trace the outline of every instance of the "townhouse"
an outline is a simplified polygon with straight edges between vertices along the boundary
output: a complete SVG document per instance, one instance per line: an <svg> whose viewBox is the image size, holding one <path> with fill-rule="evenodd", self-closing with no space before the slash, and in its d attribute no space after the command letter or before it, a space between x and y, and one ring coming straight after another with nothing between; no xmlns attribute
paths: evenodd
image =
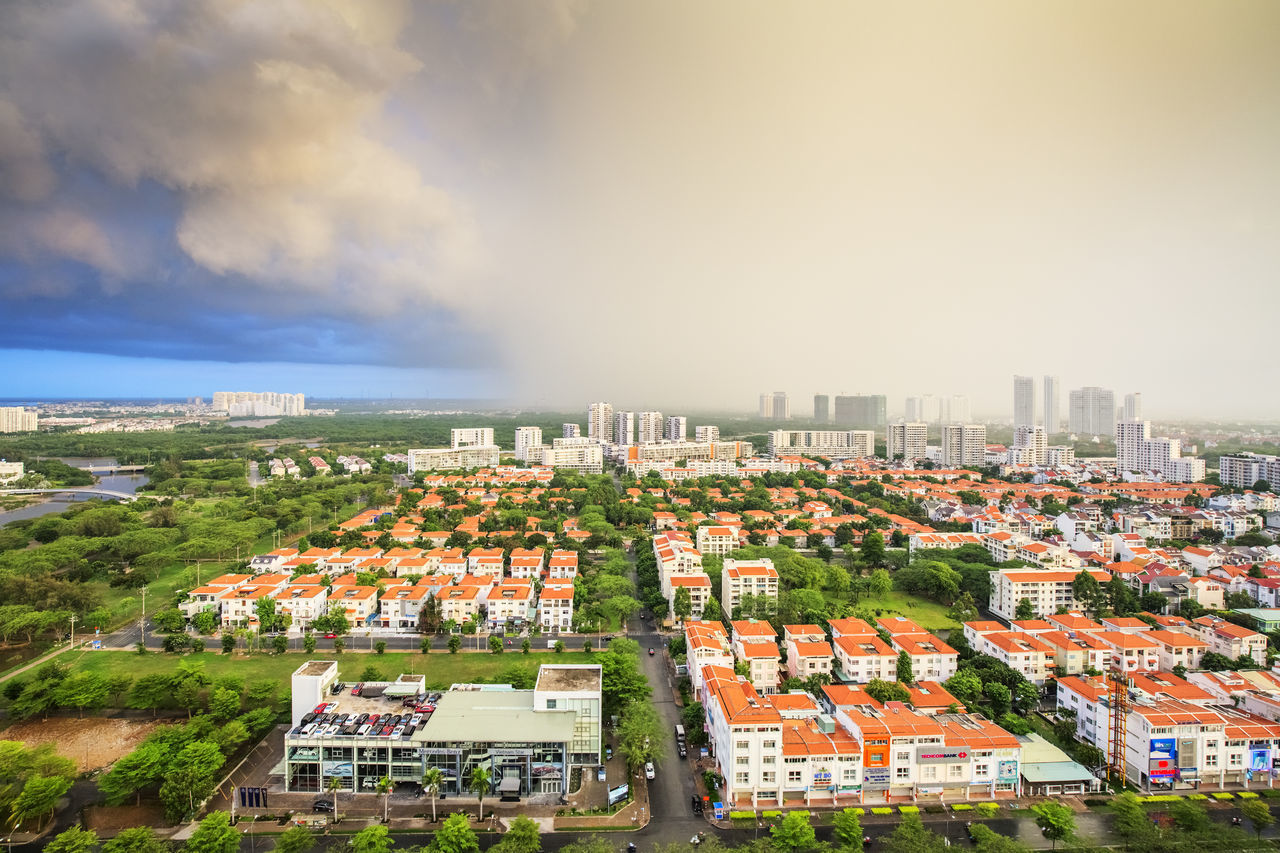
<svg viewBox="0 0 1280 853"><path fill-rule="evenodd" d="M379 597L379 611L377 623L380 627L401 630L412 631L418 628L420 614L425 602L435 594L433 588L427 585L400 583L386 587Z"/></svg>
<svg viewBox="0 0 1280 853"><path fill-rule="evenodd" d="M534 617L536 608L532 581L517 579L509 579L494 586L488 591L485 603L487 624L492 632L508 626L522 627Z"/></svg>
<svg viewBox="0 0 1280 853"><path fill-rule="evenodd" d="M291 627L295 627L304 632L311 622L323 615L327 611L328 597L328 588L316 583L290 585L279 590L275 596L277 613L291 617Z"/></svg>
<svg viewBox="0 0 1280 853"><path fill-rule="evenodd" d="M1048 665L1053 667L1054 674L1060 677L1066 675L1076 675L1088 672L1103 672L1110 666L1111 647L1098 639L1093 633L1072 631L1051 631L1038 634L1035 639L1049 649L1050 661Z"/></svg>
<svg viewBox="0 0 1280 853"><path fill-rule="evenodd" d="M1160 668L1159 645L1146 637L1145 633L1129 633L1122 631L1103 631L1092 635L1099 641L1111 649L1109 666L1120 666L1125 673L1144 672L1154 672Z"/></svg>
<svg viewBox="0 0 1280 853"><path fill-rule="evenodd" d="M704 671L707 667L715 667L727 669L732 673L734 666L734 656L728 636L719 622L688 621L684 626L684 633L686 641L686 660L692 688L696 692L700 690Z"/></svg>
<svg viewBox="0 0 1280 853"><path fill-rule="evenodd" d="M1180 631L1160 629L1147 631L1143 636L1158 644L1159 669L1172 672L1175 667L1182 667L1188 670L1195 670L1200 668L1203 657L1208 648L1208 644L1199 638Z"/></svg>
<svg viewBox="0 0 1280 853"><path fill-rule="evenodd" d="M714 526L699 526L696 531L696 547L703 554L719 555L723 556L740 547L738 528L716 525Z"/></svg>
<svg viewBox="0 0 1280 853"><path fill-rule="evenodd" d="M1026 677L1030 681L1038 686L1043 685L1049 675L1049 669L1054 663L1054 649L1040 639L1042 635L1033 635L1023 632L989 632L980 635L981 646L974 646L975 651L995 658Z"/></svg>
<svg viewBox="0 0 1280 853"><path fill-rule="evenodd" d="M831 645L826 640L825 632L818 625L785 625L783 629L784 633L784 647L786 651L786 677L806 680L814 676L824 676L829 679L832 674L834 655Z"/></svg>
<svg viewBox="0 0 1280 853"><path fill-rule="evenodd" d="M455 586L442 587L436 595L442 624L453 623L459 626L468 621L479 621L481 598L481 586Z"/></svg>
<svg viewBox="0 0 1280 853"><path fill-rule="evenodd" d="M570 584L553 585L549 584L542 588L538 596L537 615L537 623L543 631L562 632L570 630L573 624L574 587Z"/></svg>
<svg viewBox="0 0 1280 853"><path fill-rule="evenodd" d="M379 600L379 589L375 586L341 585L334 584L328 595L327 607L329 611L337 610L342 612L352 625L372 624L377 619Z"/></svg>
<svg viewBox="0 0 1280 853"><path fill-rule="evenodd" d="M751 619L731 622L731 638L734 657L737 662L746 665L748 671L746 675L754 689L761 694L775 693L778 689L781 654L776 642L777 634L769 622Z"/></svg>
<svg viewBox="0 0 1280 853"><path fill-rule="evenodd" d="M1246 655L1260 666L1265 666L1267 642L1264 636L1243 627L1214 616L1202 616L1192 621L1200 638L1206 642L1208 652L1216 653L1234 660Z"/></svg>
<svg viewBox="0 0 1280 853"><path fill-rule="evenodd" d="M897 682L897 666L898 652L888 646L874 631L864 635L841 635L833 638L833 649L837 668L834 675L843 681L858 684L865 684L875 679Z"/></svg>

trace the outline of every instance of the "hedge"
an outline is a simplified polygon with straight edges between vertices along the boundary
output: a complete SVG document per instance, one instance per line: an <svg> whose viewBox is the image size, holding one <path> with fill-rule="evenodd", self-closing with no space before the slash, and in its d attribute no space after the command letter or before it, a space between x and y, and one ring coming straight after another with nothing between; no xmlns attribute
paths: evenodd
<svg viewBox="0 0 1280 853"><path fill-rule="evenodd" d="M965 803L960 803L952 806L953 811L968 811L973 809L973 805Z"/></svg>
<svg viewBox="0 0 1280 853"><path fill-rule="evenodd" d="M873 807L871 810L872 814L879 815L889 815L893 813L893 809L888 807Z"/></svg>
<svg viewBox="0 0 1280 853"><path fill-rule="evenodd" d="M767 819L773 819L780 818L783 813L779 810L766 810L761 813L761 817Z"/></svg>
<svg viewBox="0 0 1280 853"><path fill-rule="evenodd" d="M753 811L731 811L728 817L732 820L755 819L757 814Z"/></svg>
<svg viewBox="0 0 1280 853"><path fill-rule="evenodd" d="M1228 792L1215 792L1211 795L1216 799L1221 800L1228 800L1233 799L1233 795Z"/></svg>
<svg viewBox="0 0 1280 853"><path fill-rule="evenodd" d="M1173 794L1158 794L1145 796L1141 798L1142 802L1150 803L1171 802L1179 801L1183 798L1179 795Z"/></svg>
<svg viewBox="0 0 1280 853"><path fill-rule="evenodd" d="M1250 791L1239 792L1237 796L1243 799L1251 799L1258 798L1258 793Z"/></svg>
<svg viewBox="0 0 1280 853"><path fill-rule="evenodd" d="M899 812L902 814L918 814L920 810L917 806L904 805L899 807Z"/></svg>
<svg viewBox="0 0 1280 853"><path fill-rule="evenodd" d="M983 816L993 816L1000 808L998 804L993 802L985 802L977 804L976 808Z"/></svg>
<svg viewBox="0 0 1280 853"><path fill-rule="evenodd" d="M1208 795L1199 793L1193 793L1188 795L1188 799L1195 800L1205 800L1209 799Z"/></svg>

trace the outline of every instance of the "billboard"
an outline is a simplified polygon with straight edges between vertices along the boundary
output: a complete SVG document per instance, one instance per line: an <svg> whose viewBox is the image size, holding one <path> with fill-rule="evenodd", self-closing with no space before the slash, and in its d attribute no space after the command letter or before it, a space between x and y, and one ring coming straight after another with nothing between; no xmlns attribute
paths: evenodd
<svg viewBox="0 0 1280 853"><path fill-rule="evenodd" d="M1175 772L1177 751L1175 739L1168 738L1150 740L1148 776L1152 778L1173 776Z"/></svg>
<svg viewBox="0 0 1280 853"><path fill-rule="evenodd" d="M352 777L353 773L353 764L349 761L322 761L322 776Z"/></svg>
<svg viewBox="0 0 1280 853"><path fill-rule="evenodd" d="M966 748L950 748L930 746L928 747L920 747L917 752L916 760L918 764L954 763L968 760L968 753Z"/></svg>
<svg viewBox="0 0 1280 853"><path fill-rule="evenodd" d="M1176 743L1174 739L1154 739L1150 741L1150 747L1149 756L1151 760L1162 759L1173 759L1176 755Z"/></svg>
<svg viewBox="0 0 1280 853"><path fill-rule="evenodd" d="M1249 770L1256 772L1269 772L1271 768L1271 755L1269 749L1259 749L1255 748L1250 750L1249 757Z"/></svg>
<svg viewBox="0 0 1280 853"><path fill-rule="evenodd" d="M1003 782L1016 782L1018 777L1018 761L1014 760L1001 760L998 764L998 781Z"/></svg>

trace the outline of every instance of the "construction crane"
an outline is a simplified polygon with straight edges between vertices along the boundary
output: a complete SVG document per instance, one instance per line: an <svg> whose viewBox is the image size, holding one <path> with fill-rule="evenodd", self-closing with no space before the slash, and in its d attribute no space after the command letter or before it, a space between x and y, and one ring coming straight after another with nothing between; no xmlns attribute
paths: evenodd
<svg viewBox="0 0 1280 853"><path fill-rule="evenodd" d="M1117 656L1112 662L1108 675L1108 681L1110 696L1110 747L1108 759L1108 781L1122 785L1125 781L1125 749L1127 716L1129 708L1128 693L1128 679L1123 667L1123 659Z"/></svg>

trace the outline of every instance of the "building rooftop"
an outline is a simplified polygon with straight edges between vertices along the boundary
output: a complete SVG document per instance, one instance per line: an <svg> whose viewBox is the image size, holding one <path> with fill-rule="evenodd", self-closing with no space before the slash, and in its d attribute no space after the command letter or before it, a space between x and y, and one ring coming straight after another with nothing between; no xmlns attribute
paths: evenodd
<svg viewBox="0 0 1280 853"><path fill-rule="evenodd" d="M602 670L600 665L586 664L582 665L540 665L535 690L540 691L563 692L598 691L602 690Z"/></svg>
<svg viewBox="0 0 1280 853"><path fill-rule="evenodd" d="M413 735L413 741L448 742L453 741L500 742L509 741L516 733L522 742L568 742L572 740L576 715L574 711L534 711L534 690L450 690L441 697L433 714Z"/></svg>

